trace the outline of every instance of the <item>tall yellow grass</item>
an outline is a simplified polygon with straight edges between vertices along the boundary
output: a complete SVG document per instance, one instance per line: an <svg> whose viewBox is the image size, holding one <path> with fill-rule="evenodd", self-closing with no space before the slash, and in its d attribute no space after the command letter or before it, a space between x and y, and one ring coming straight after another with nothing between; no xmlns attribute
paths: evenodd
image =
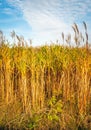
<svg viewBox="0 0 91 130"><path fill-rule="evenodd" d="M75 40L77 47L67 46L62 46L54 44L49 46L47 45L39 47L31 47L33 46L27 47L24 43L17 46L14 46L10 48L8 44L1 43L0 52L0 125L10 128L29 129L48 129L54 127L55 130L57 129L59 130L64 129L68 130L69 129L76 129L83 124L86 117L91 114L91 56L91 50L88 44L87 38L86 41L86 47L78 47L79 41L77 41L77 37L79 32L77 26L75 25L74 29L75 33Z"/></svg>

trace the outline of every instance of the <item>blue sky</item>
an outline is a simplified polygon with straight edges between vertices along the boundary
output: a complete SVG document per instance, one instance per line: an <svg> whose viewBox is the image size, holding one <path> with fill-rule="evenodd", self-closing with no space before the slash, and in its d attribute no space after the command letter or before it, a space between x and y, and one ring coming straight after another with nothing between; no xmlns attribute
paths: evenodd
<svg viewBox="0 0 91 130"><path fill-rule="evenodd" d="M88 28L89 40L91 43L91 23L90 25L91 19L91 0L0 0L0 30L2 30L8 39L9 37L11 31L12 33L13 29L18 35L22 35L26 38L24 39L32 39L34 47L36 45L40 45L45 44L45 42L55 41L58 39L60 42L61 38L61 34L63 31L66 36L69 33L73 34L72 26L74 22L78 24L80 30L84 33L84 28L82 22L85 21L87 25Z"/></svg>

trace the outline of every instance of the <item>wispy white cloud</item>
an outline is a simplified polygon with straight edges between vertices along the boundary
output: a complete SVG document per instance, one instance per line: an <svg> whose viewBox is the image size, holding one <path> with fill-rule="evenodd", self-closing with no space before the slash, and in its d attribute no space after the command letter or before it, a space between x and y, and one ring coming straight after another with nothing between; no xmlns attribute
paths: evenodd
<svg viewBox="0 0 91 130"><path fill-rule="evenodd" d="M12 15L12 16L16 17L16 16L18 12L17 10L7 7L4 7L2 11L2 9L0 10L2 14L8 15Z"/></svg>
<svg viewBox="0 0 91 130"><path fill-rule="evenodd" d="M81 22L81 19L84 20L84 18L86 15L86 14L90 12L91 14L91 0L49 0L29 0L6 0L13 6L14 6L19 9L22 13L24 18L29 24L32 28L32 37L40 40L42 39L47 40L51 39L50 40L58 38L59 34L61 34L61 32L69 32L71 30L69 26L74 22L80 20Z"/></svg>

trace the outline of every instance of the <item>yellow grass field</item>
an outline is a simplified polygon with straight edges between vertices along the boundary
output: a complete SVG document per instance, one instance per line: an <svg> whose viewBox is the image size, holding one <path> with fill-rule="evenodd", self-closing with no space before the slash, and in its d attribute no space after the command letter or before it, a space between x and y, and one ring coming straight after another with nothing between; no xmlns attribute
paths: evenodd
<svg viewBox="0 0 91 130"><path fill-rule="evenodd" d="M47 45L39 47L26 46L23 40L22 44L18 36L17 36L19 44L11 47L7 44L5 42L1 44L0 49L0 123L1 129L12 130L10 129L19 130L76 130L91 130L91 50L90 46L88 42L88 37L86 33L86 38L84 42L84 46L79 46L80 42L78 38L79 36L79 30L75 24L73 27L75 34L75 40L76 46L74 47L70 45L70 36L66 41L70 46L65 46L61 45L54 43L56 44ZM62 33L63 42L64 40L64 34ZM84 23L85 29L86 31L86 27Z"/></svg>

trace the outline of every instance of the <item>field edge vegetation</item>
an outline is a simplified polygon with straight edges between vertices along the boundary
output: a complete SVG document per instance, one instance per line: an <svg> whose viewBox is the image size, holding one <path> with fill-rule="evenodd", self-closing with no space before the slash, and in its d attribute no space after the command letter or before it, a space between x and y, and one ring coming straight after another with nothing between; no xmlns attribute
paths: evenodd
<svg viewBox="0 0 91 130"><path fill-rule="evenodd" d="M21 129L28 130L86 130L91 130L91 50L90 45L88 41L87 27L84 21L83 23L85 30L85 39L79 30L77 25L75 23L72 27L74 31L74 40L76 44L76 47L71 46L71 36L65 37L63 32L62 35L63 43L66 42L68 43L68 46L61 45L57 44L46 45L39 47L32 47L32 45L28 46L24 40L18 36L13 32L12 37L15 43L16 37L18 41L18 45L14 44L12 47L4 41L2 36L1 38L0 55L0 126L3 128L10 129L23 130ZM84 46L80 46L80 42L84 42Z"/></svg>

